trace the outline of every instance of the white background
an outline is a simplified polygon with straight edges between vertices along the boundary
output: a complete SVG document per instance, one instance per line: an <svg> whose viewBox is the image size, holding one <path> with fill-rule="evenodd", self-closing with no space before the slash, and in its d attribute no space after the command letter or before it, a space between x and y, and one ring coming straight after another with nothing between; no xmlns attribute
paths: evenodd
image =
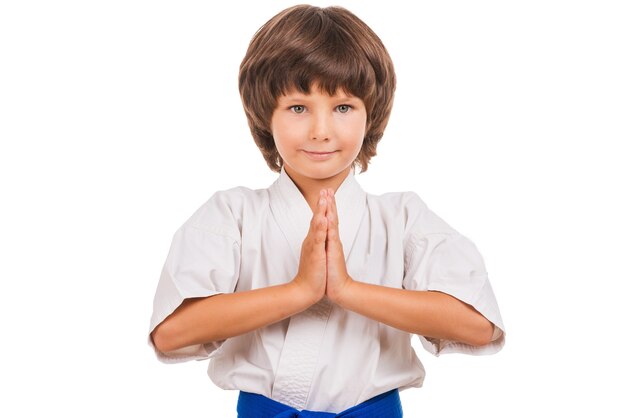
<svg viewBox="0 0 626 418"><path fill-rule="evenodd" d="M215 191L241 185L262 189L276 180L251 139L237 92L237 70L252 35L266 20L293 2L116 1L5 1L0 4L0 228L1 416L174 416L233 417L237 393L218 390L206 376L206 362L160 365L145 342L153 295L174 231ZM413 189L441 217L477 244L485 259L507 328L507 345L497 356L431 356L413 339L428 372L424 387L401 393L406 416L564 416L576 412L589 416L623 414L624 335L625 223L626 57L626 14L620 1L501 1L375 2L341 1L315 3L321 6L340 4L352 10L378 33L394 60L399 82L393 115L368 172L356 178L372 194Z"/></svg>

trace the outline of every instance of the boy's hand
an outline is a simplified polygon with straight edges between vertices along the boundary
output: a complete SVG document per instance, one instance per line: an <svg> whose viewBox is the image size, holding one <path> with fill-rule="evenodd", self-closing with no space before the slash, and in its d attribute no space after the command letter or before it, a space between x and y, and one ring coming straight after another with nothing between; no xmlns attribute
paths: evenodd
<svg viewBox="0 0 626 418"><path fill-rule="evenodd" d="M332 189L328 189L328 207L326 215L328 226L326 249L327 272L326 281L326 293L330 300L336 303L339 303L341 295L346 289L352 281L352 278L348 275L344 257L343 248L340 238L338 225L339 223L335 197Z"/></svg>
<svg viewBox="0 0 626 418"><path fill-rule="evenodd" d="M301 249L301 254L298 272L292 282L298 285L303 289L307 297L311 297L311 304L316 303L324 296L326 288L326 256L327 222L326 215L328 204L328 197L325 189L321 191L317 206L312 218L309 231L303 242Z"/></svg>

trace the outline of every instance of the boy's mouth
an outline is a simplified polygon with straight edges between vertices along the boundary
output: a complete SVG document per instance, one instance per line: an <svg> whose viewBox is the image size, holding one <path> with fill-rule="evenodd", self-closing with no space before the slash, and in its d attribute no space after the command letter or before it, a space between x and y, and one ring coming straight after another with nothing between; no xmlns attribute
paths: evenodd
<svg viewBox="0 0 626 418"><path fill-rule="evenodd" d="M303 150L308 157L316 161L323 160L330 158L335 151L320 152Z"/></svg>

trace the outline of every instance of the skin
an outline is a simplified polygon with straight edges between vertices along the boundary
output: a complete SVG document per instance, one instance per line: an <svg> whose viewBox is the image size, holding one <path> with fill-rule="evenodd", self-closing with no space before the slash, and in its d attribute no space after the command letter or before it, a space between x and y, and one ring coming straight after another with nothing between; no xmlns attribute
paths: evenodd
<svg viewBox="0 0 626 418"><path fill-rule="evenodd" d="M276 146L285 163L285 170L304 196L312 211L312 216L308 233L303 242L297 275L289 283L254 290L186 300L152 332L152 339L158 350L166 352L197 344L219 341L249 332L282 320L307 309L325 296L339 306L401 330L433 338L457 341L476 346L489 344L495 327L471 306L449 295L439 292L398 289L364 283L354 279L348 274L338 228L339 220L334 194L349 173L351 165L359 152L365 132L367 119L365 107L360 99L339 91L333 96L326 95L314 85L310 94L291 92L279 98L271 123ZM305 151L334 151L322 161L311 157Z"/></svg>

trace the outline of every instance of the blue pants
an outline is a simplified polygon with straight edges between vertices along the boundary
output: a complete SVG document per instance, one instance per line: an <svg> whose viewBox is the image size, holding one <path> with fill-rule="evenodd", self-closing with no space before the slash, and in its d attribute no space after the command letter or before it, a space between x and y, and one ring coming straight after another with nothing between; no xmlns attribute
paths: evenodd
<svg viewBox="0 0 626 418"><path fill-rule="evenodd" d="M403 414L398 390L396 389L377 396L362 403L337 414L325 412L319 412L303 410L299 411L289 406L273 400L261 395L240 391L237 408L238 418L330 418L334 417L341 418L401 418Z"/></svg>

